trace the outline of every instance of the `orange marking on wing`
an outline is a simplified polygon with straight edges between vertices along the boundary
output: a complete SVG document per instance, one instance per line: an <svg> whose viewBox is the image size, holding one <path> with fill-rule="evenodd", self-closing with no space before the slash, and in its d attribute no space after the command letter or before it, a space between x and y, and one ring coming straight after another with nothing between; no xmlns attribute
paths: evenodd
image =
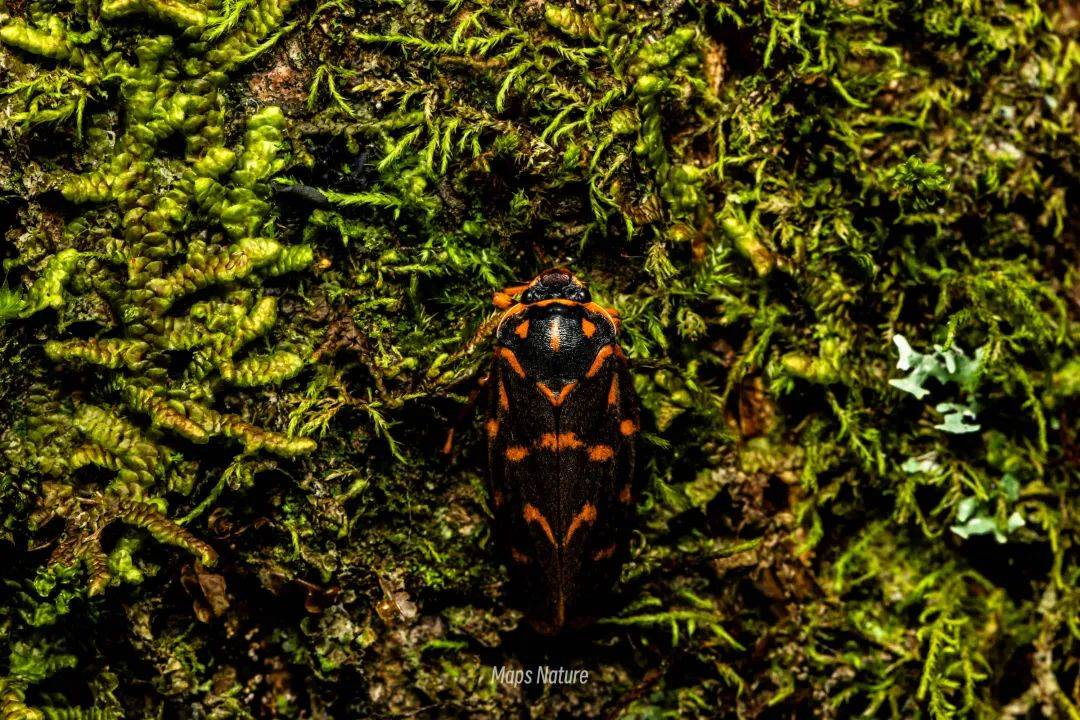
<svg viewBox="0 0 1080 720"><path fill-rule="evenodd" d="M520 304L514 304L505 311L500 318L496 330L496 335L500 334L503 324L509 319L524 312L527 308L527 306L519 303Z"/></svg>
<svg viewBox="0 0 1080 720"><path fill-rule="evenodd" d="M611 446L605 445L595 445L588 448L589 460L596 462L603 462L609 460L614 457L614 451Z"/></svg>
<svg viewBox="0 0 1080 720"><path fill-rule="evenodd" d="M529 451L526 447L520 446L511 446L506 448L505 454L506 459L512 462L519 462L529 455Z"/></svg>
<svg viewBox="0 0 1080 720"><path fill-rule="evenodd" d="M554 304L570 306L581 306L583 303L562 298L553 298L530 304L537 307L543 307Z"/></svg>
<svg viewBox="0 0 1080 720"><path fill-rule="evenodd" d="M593 504L586 502L572 520L567 530L563 543L564 547L569 544L571 539L578 529L583 523L587 523L591 524L595 522L597 515L596 507Z"/></svg>
<svg viewBox="0 0 1080 720"><path fill-rule="evenodd" d="M518 548L511 547L511 556L513 561L522 564L527 564L532 560L528 556L517 549Z"/></svg>
<svg viewBox="0 0 1080 720"><path fill-rule="evenodd" d="M514 333L519 336L523 340L527 338L528 333L529 329L529 321L530 320L526 319L522 322L515 328Z"/></svg>
<svg viewBox="0 0 1080 720"><path fill-rule="evenodd" d="M604 345L604 347L600 349L593 361L592 367L590 367L588 372L585 372L585 377L590 378L596 375L604 365L604 361L612 354L611 345Z"/></svg>
<svg viewBox="0 0 1080 720"><path fill-rule="evenodd" d="M547 398L553 406L559 407L569 394L577 385L577 381L573 381L564 386L557 395L543 383L537 383L538 388Z"/></svg>
<svg viewBox="0 0 1080 720"><path fill-rule="evenodd" d="M556 541L552 530L548 521L538 509L530 503L526 503L523 512L523 516L526 523L534 522L538 524L552 545L556 545Z"/></svg>
<svg viewBox="0 0 1080 720"><path fill-rule="evenodd" d="M500 408L505 411L509 410L509 401L507 392L504 384L501 379L498 382L498 391Z"/></svg>
<svg viewBox="0 0 1080 720"><path fill-rule="evenodd" d="M553 352L558 352L560 345L559 327L560 323L559 318L552 318L549 334L549 345Z"/></svg>
<svg viewBox="0 0 1080 720"><path fill-rule="evenodd" d="M613 329L617 332L621 324L618 311L613 308L604 308L594 302L588 302L583 306L588 310L605 318L610 321Z"/></svg>
<svg viewBox="0 0 1080 720"><path fill-rule="evenodd" d="M597 561L609 558L614 554L617 546L614 543L609 546L593 553L592 560Z"/></svg>
<svg viewBox="0 0 1080 720"><path fill-rule="evenodd" d="M489 438L493 439L497 437L500 425L499 421L495 419L489 419L486 424L486 431Z"/></svg>
<svg viewBox="0 0 1080 720"><path fill-rule="evenodd" d="M585 308L594 313L604 315L608 314L606 309L602 308L601 306L594 302L590 301L584 305Z"/></svg>
<svg viewBox="0 0 1080 720"><path fill-rule="evenodd" d="M526 310L527 306L523 304L516 304L505 311L500 319L500 324L508 318L513 317L524 312Z"/></svg>
<svg viewBox="0 0 1080 720"><path fill-rule="evenodd" d="M606 360L613 352L613 345L606 345L599 350L591 366L587 372L585 377L592 377L596 375Z"/></svg>
<svg viewBox="0 0 1080 720"><path fill-rule="evenodd" d="M619 501L625 504L630 503L632 499L632 495L631 484L627 483L622 489L619 496Z"/></svg>
<svg viewBox="0 0 1080 720"><path fill-rule="evenodd" d="M525 376L525 372L518 359L511 349L502 346L499 350L499 354L507 363L510 367L519 377L524 378Z"/></svg>
<svg viewBox="0 0 1080 720"><path fill-rule="evenodd" d="M634 421L629 419L623 419L620 424L620 431L622 435L627 436L632 435L638 431L638 427Z"/></svg>
<svg viewBox="0 0 1080 720"><path fill-rule="evenodd" d="M582 332L587 338L591 338L594 334L596 330L596 325L587 319L582 317L581 324Z"/></svg>
<svg viewBox="0 0 1080 720"><path fill-rule="evenodd" d="M538 444L541 448L546 450L557 451L564 449L575 449L583 447L583 443L579 440L575 434L571 432L557 434L548 433L542 434Z"/></svg>
<svg viewBox="0 0 1080 720"><path fill-rule="evenodd" d="M613 406L617 404L618 400L619 387L617 375L613 375L608 395L607 402L608 406Z"/></svg>

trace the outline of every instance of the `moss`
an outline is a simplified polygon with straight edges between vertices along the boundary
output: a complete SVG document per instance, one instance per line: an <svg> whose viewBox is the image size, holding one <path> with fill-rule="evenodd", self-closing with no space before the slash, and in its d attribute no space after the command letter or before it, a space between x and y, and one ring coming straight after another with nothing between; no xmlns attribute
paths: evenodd
<svg viewBox="0 0 1080 720"><path fill-rule="evenodd" d="M976 717L1077 716L1078 580L1075 433L1069 411L1077 393L1076 230L1066 221L1077 183L1077 22L1065 5L995 2L464 3L297 4L275 0L28 2L0 6L0 227L5 276L0 293L0 554L0 716L5 718L222 717L502 716L745 717L797 716ZM487 361L493 291L555 264L570 264L603 304L618 307L643 406L643 498L630 562L605 618L563 643L538 644L505 601L505 575L490 552L482 434L454 418ZM490 667L545 664L588 669L589 684L547 688L499 686ZM449 462L437 452L450 425L459 448Z"/></svg>

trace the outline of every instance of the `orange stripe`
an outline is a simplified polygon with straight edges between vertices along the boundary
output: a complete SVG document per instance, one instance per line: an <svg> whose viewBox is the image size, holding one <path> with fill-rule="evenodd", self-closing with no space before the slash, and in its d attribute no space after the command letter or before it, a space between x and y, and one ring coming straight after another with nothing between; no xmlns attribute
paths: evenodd
<svg viewBox="0 0 1080 720"><path fill-rule="evenodd" d="M527 284L522 284L514 286L507 287L502 290L502 292L508 295L517 295L523 292L530 287L532 283Z"/></svg>
<svg viewBox="0 0 1080 720"><path fill-rule="evenodd" d="M500 318L496 331L496 335L500 331L503 324L510 318L522 313L526 310L526 305L522 304L516 304L506 310Z"/></svg>
<svg viewBox="0 0 1080 720"><path fill-rule="evenodd" d="M616 549L616 544L613 543L609 546L593 553L592 558L593 560L597 561L609 558L613 555Z"/></svg>
<svg viewBox="0 0 1080 720"><path fill-rule="evenodd" d="M611 322L612 327L617 331L620 324L618 311L613 308L604 308L593 302L583 304L586 309L607 319Z"/></svg>
<svg viewBox="0 0 1080 720"><path fill-rule="evenodd" d="M596 375L606 360L613 352L613 345L606 345L599 350L590 368L586 373L586 377L592 377Z"/></svg>
<svg viewBox="0 0 1080 720"><path fill-rule="evenodd" d="M523 512L523 516L526 523L534 522L538 524L552 545L556 545L554 535L548 521L538 509L530 503L526 503Z"/></svg>
<svg viewBox="0 0 1080 720"><path fill-rule="evenodd" d="M519 462L529 455L529 451L526 447L520 446L512 446L505 449L505 457L512 462Z"/></svg>
<svg viewBox="0 0 1080 720"><path fill-rule="evenodd" d="M553 352L558 352L560 346L559 327L560 323L558 317L552 319L549 334L549 344Z"/></svg>
<svg viewBox="0 0 1080 720"><path fill-rule="evenodd" d="M609 406L613 406L617 404L619 387L618 382L618 375L613 375L608 395L607 402Z"/></svg>
<svg viewBox="0 0 1080 720"><path fill-rule="evenodd" d="M564 449L575 449L583 447L583 443L579 440L575 434L571 432L556 434L550 433L542 434L538 444L541 448L546 450L557 451Z"/></svg>
<svg viewBox="0 0 1080 720"><path fill-rule="evenodd" d="M530 304L530 306L540 307L544 307L552 304L556 304L570 306L580 306L583 304L579 302L561 298L553 298Z"/></svg>
<svg viewBox="0 0 1080 720"><path fill-rule="evenodd" d="M522 322L515 328L514 333L519 336L523 340L527 338L529 327L529 321L530 320L526 319Z"/></svg>
<svg viewBox="0 0 1080 720"><path fill-rule="evenodd" d="M557 407L561 405L569 394L577 386L577 381L573 381L564 386L556 396L544 383L537 383L538 389L546 396L553 406Z"/></svg>
<svg viewBox="0 0 1080 720"><path fill-rule="evenodd" d="M501 347L499 350L499 354L519 377L524 378L525 376L525 372L519 361L513 351L505 347Z"/></svg>
<svg viewBox="0 0 1080 720"><path fill-rule="evenodd" d="M498 420L492 419L487 421L486 425L486 429L488 437L494 439L498 434L500 424Z"/></svg>
<svg viewBox="0 0 1080 720"><path fill-rule="evenodd" d="M588 338L592 337L596 330L596 325L587 319L582 318L581 323L582 331L584 335Z"/></svg>
<svg viewBox="0 0 1080 720"><path fill-rule="evenodd" d="M623 436L630 436L637 432L638 428L634 421L629 419L625 419L620 424L620 431Z"/></svg>
<svg viewBox="0 0 1080 720"><path fill-rule="evenodd" d="M611 459L614 455L613 449L607 445L593 445L588 450L589 460L596 462L603 462Z"/></svg>
<svg viewBox="0 0 1080 720"><path fill-rule="evenodd" d="M499 404L501 409L505 411L509 409L509 399L504 384L500 378L498 381Z"/></svg>
<svg viewBox="0 0 1080 720"><path fill-rule="evenodd" d="M596 303L591 301L585 304L585 308L595 313L602 315L608 315L607 311Z"/></svg>
<svg viewBox="0 0 1080 720"><path fill-rule="evenodd" d="M512 317L525 311L527 306L523 304L517 304L510 308L505 311L500 319L500 324L508 318Z"/></svg>
<svg viewBox="0 0 1080 720"><path fill-rule="evenodd" d="M567 530L563 545L564 547L569 544L570 540L581 525L586 522L590 524L596 521L597 514L595 506L587 501L582 507L581 511L575 516Z"/></svg>

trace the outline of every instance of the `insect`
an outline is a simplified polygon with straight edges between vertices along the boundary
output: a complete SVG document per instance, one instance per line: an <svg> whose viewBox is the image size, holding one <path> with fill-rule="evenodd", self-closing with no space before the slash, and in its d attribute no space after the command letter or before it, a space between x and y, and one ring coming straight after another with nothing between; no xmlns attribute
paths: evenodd
<svg viewBox="0 0 1080 720"><path fill-rule="evenodd" d="M587 287L564 268L547 269L528 284L495 293L494 304L504 311L498 323L492 367L487 383L488 406L485 429L488 440L490 491L495 518L496 541L510 574L511 592L538 632L549 634L588 623L614 584L627 554L627 544L637 490L634 483L635 441L639 428L638 405L626 359L617 342L621 323L617 313L593 303Z"/></svg>
<svg viewBox="0 0 1080 720"><path fill-rule="evenodd" d="M314 187L302 184L291 184L275 186L275 196L278 201L295 207L309 210L314 208L325 209L330 207L330 202L322 191Z"/></svg>

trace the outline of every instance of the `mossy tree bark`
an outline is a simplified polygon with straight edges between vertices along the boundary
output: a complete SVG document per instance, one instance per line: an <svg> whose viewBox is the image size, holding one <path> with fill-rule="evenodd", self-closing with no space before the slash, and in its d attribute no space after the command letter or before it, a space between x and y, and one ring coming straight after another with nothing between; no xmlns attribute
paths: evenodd
<svg viewBox="0 0 1080 720"><path fill-rule="evenodd" d="M1080 242L1069 212L1077 202L1079 18L1070 3L932 2L467 3L125 0L97 2L0 1L0 224L6 284L0 290L0 718L484 716L765 717L1080 717L1077 421ZM594 628L540 644L504 600L505 575L491 553L481 434L463 427L451 462L437 450L488 357L492 290L566 263L620 313L642 405L645 488L630 564ZM540 665L588 670L588 683L511 685L494 681L491 668Z"/></svg>

